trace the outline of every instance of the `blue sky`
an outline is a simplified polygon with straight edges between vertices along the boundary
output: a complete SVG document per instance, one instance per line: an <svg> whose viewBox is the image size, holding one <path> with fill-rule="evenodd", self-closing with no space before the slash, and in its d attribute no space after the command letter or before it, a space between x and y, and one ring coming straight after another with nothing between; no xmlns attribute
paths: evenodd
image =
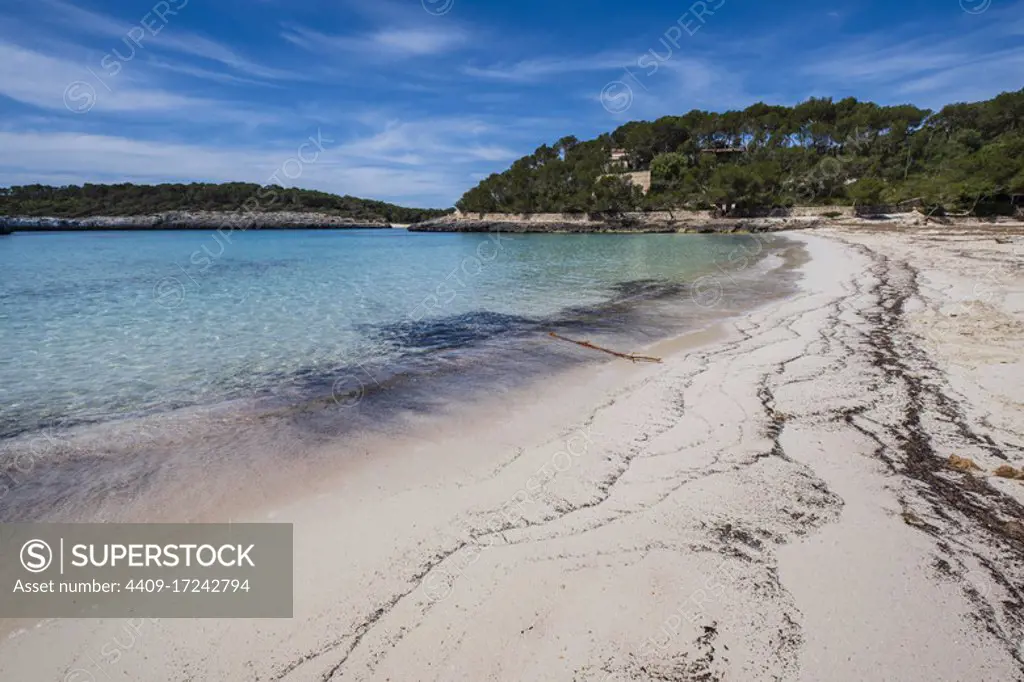
<svg viewBox="0 0 1024 682"><path fill-rule="evenodd" d="M571 133L585 139L630 120L703 109L742 108L758 100L789 105L811 96L855 96L888 104L909 102L934 109L948 102L982 99L1024 86L1024 0L777 0L613 0L0 0L0 185L41 183L203 181L269 181L420 206L450 206L470 185L540 145Z"/></svg>

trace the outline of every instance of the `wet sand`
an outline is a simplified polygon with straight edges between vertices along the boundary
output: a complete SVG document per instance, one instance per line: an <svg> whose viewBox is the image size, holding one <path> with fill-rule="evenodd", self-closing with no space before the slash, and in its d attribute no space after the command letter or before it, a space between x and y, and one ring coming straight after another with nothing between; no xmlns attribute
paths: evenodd
<svg viewBox="0 0 1024 682"><path fill-rule="evenodd" d="M210 404L189 404L186 390L175 399L157 395L143 403L157 408L131 416L104 415L105 421L53 422L35 430L30 419L13 438L0 439L0 522L210 522L249 513L254 503L277 504L306 495L311 481L321 483L346 475L348 461L367 452L388 452L402 435L417 437L427 429L446 431L469 415L478 403L499 400L503 410L515 409L517 391L527 403L551 380L572 369L608 362L609 357L551 339L549 331L626 350L702 328L795 292L795 266L804 252L800 244L769 235L740 239L720 237L730 247L690 281L642 279L618 283L608 301L570 307L553 314L521 317L482 310L384 326L379 330L406 351L403 355L326 370L311 364L292 374L281 374L271 388ZM205 376L195 384L204 387L211 381Z"/></svg>
<svg viewBox="0 0 1024 682"><path fill-rule="evenodd" d="M121 620L47 622L16 634L0 645L2 679L263 680L1023 680L1024 483L991 475L1001 464L1024 465L1024 364L1020 358L1024 336L1024 236L1005 232L865 229L800 234L810 258L800 265L800 293L689 335L633 349L665 358L658 366L613 362L583 365L475 402L440 421L426 417L395 434L378 434L344 461L344 475L310 485L306 494L234 520L275 520L295 523L295 619L277 621L146 621L136 634ZM951 454L974 459L980 471L964 474L945 465Z"/></svg>

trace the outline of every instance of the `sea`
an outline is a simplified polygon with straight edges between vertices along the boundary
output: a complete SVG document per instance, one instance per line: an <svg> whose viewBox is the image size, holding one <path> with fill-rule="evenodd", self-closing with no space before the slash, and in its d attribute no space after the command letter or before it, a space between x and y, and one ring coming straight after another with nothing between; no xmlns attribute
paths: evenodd
<svg viewBox="0 0 1024 682"><path fill-rule="evenodd" d="M512 388L578 364L614 361L613 357L553 338L549 332L627 352L671 336L700 329L785 295L795 284L785 265L794 243L773 235L420 233L399 229L335 230L24 232L0 238L0 520L75 520L117 517L118 504L161 484L171 468L222 467L225 460L245 460L260 446L262 459L301 458L303 447L343 438L403 415L422 413Z"/></svg>

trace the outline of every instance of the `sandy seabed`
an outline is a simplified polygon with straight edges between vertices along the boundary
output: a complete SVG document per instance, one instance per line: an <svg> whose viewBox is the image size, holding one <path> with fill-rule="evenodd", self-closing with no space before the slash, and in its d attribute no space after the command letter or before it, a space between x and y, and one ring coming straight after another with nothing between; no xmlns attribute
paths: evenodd
<svg viewBox="0 0 1024 682"><path fill-rule="evenodd" d="M18 631L0 645L0 680L272 681L409 680L834 680L1024 680L1024 482L993 476L999 465L1024 467L1024 230L936 229L832 229L791 235L807 248L799 294L708 329L641 350L665 358L663 365L633 365L619 360L553 377L542 386L481 402L440 427L402 436L351 461L339 480L313 487L304 498L245 518L295 523L295 617L290 620L52 620ZM968 474L947 466L949 455L971 458L980 469Z"/></svg>

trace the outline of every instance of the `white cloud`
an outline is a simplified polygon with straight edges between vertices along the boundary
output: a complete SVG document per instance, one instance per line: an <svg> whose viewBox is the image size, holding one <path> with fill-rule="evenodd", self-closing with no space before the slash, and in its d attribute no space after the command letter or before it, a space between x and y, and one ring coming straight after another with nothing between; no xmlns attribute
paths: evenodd
<svg viewBox="0 0 1024 682"><path fill-rule="evenodd" d="M863 82L887 82L925 71L953 67L968 61L968 53L923 43L905 43L893 45L884 40L870 39L847 45L835 45L828 50L832 56L822 55L818 58L812 59L802 70L806 75L835 80L855 80Z"/></svg>
<svg viewBox="0 0 1024 682"><path fill-rule="evenodd" d="M314 52L340 52L360 55L368 59L376 56L403 57L434 55L452 51L466 44L468 36L462 29L456 26L420 27L393 27L356 35L340 35L326 34L303 26L290 26L281 34L284 39L304 49Z"/></svg>
<svg viewBox="0 0 1024 682"><path fill-rule="evenodd" d="M435 54L451 50L465 43L466 37L460 30L442 30L418 28L397 28L379 31L370 35L369 39L374 45L393 52L402 52L418 55Z"/></svg>
<svg viewBox="0 0 1024 682"><path fill-rule="evenodd" d="M1022 32L1018 13L994 11L961 17L963 30L929 34L919 30L910 35L909 27L889 27L844 43L835 41L810 55L799 72L813 81L818 91L869 89L874 98L895 99L909 97L928 99L918 104L938 106L953 101L986 99L1009 87L1019 87L1024 49L1014 37ZM1013 10L1024 9L1024 3L1018 3Z"/></svg>
<svg viewBox="0 0 1024 682"><path fill-rule="evenodd" d="M293 146L267 150L174 144L135 140L113 136L69 133L19 132L0 132L0 146L7 152L0 168L0 185L39 182L129 181L151 183L166 181L188 182L197 181L219 182L238 181L266 183L277 170L282 184L314 188L340 193L394 200L437 201L439 197L456 197L465 188L457 174L427 168L399 169L378 165L354 163L327 143L325 152L315 162L299 165L290 161L286 173L297 177L289 180L281 170L286 161L297 157L298 147L306 138L298 139ZM305 158L312 159L313 147L304 149Z"/></svg>
<svg viewBox="0 0 1024 682"><path fill-rule="evenodd" d="M487 142L497 136L498 126L470 119L438 119L407 121L392 120L362 137L343 141L330 139L335 133L323 127L324 149L315 162L301 164L301 173L290 180L287 175L297 175L298 164L289 161L287 173L278 173L281 183L333 192L402 202L413 205L451 205L469 185L479 162L501 164L519 156L512 150ZM6 151L0 166L0 185L34 182L84 182L243 181L264 183L290 159L297 158L299 145L307 141L308 134L316 137L316 129L296 134L293 141L267 147L185 144L65 131L51 134L38 129L0 131L0 147ZM311 158L315 149L308 146L303 151L304 158Z"/></svg>
<svg viewBox="0 0 1024 682"><path fill-rule="evenodd" d="M154 14L150 5L143 5L131 22L82 9L62 0L36 0L50 9L45 16L46 21L59 23L69 28L113 39L108 49L116 49L125 54L137 46L122 42L133 27L145 30L145 37L138 39L142 46L139 50L163 49L216 62L248 75L259 78L289 80L304 80L305 76L294 72L265 66L249 60L223 44L203 36L183 31L174 25L177 15L188 11L187 3L176 12L164 10L163 20ZM157 34L153 35L142 26L143 20Z"/></svg>
<svg viewBox="0 0 1024 682"><path fill-rule="evenodd" d="M140 14L135 23L116 19L80 8L70 3L59 0L37 0L38 5L47 7L46 18L51 21L57 21L90 33L118 37L125 35L132 26L137 24L146 13ZM168 14L167 19L172 20L174 14Z"/></svg>
<svg viewBox="0 0 1024 682"><path fill-rule="evenodd" d="M630 69L614 76L615 89L610 91L614 101L602 102L604 82L595 82L593 90L583 93L583 98L592 102L595 110L619 123L639 119L653 119L667 115L681 115L693 109L724 110L731 108L744 108L764 97L753 95L745 89L745 75L716 60L675 56L657 64L657 69ZM606 103L615 104L611 112L606 112L603 107ZM618 112L619 106L625 106L628 101L628 107Z"/></svg>
<svg viewBox="0 0 1024 682"><path fill-rule="evenodd" d="M552 56L535 58L504 64L497 64L486 67L469 66L462 69L464 74L476 77L497 80L520 82L534 82L570 73L609 71L635 66L639 55L620 52L615 53L601 53L589 56L559 57Z"/></svg>
<svg viewBox="0 0 1024 682"><path fill-rule="evenodd" d="M977 101L990 98L996 94L1007 89L1008 82L1020 87L1019 74L1024 73L1024 48L1016 50L1008 50L986 56L983 60L970 62L941 70L937 72L901 81L896 91L914 97L926 94L938 106L956 101Z"/></svg>
<svg viewBox="0 0 1024 682"><path fill-rule="evenodd" d="M501 132L497 127L472 119L449 118L415 121L388 121L383 129L365 138L347 144L342 147L342 152L357 158L439 168L446 164L470 163L476 161L500 162L513 160L520 154L499 145L479 142L480 137L489 140L500 138Z"/></svg>
<svg viewBox="0 0 1024 682"><path fill-rule="evenodd" d="M220 111L224 105L210 100L199 99L151 88L139 87L126 76L122 75L99 81L85 66L32 51L0 40L0 94L24 103L52 110L67 111L67 103L74 107L85 106L88 93L95 93L95 112L140 112L173 114L182 109L202 108L212 112ZM65 102L65 93L72 95L69 103ZM74 91L67 90L71 86L75 87Z"/></svg>
<svg viewBox="0 0 1024 682"><path fill-rule="evenodd" d="M275 83L237 76L227 72L216 71L186 64L162 61L158 59L146 59L146 65L170 72L216 82L238 85L249 85L261 87L282 87Z"/></svg>
<svg viewBox="0 0 1024 682"><path fill-rule="evenodd" d="M229 48L220 43L195 34L169 35L165 36L162 32L158 39L163 38L158 44L169 49L223 64L251 76L269 79L284 80L305 80L309 78L306 74L264 66L244 58Z"/></svg>

